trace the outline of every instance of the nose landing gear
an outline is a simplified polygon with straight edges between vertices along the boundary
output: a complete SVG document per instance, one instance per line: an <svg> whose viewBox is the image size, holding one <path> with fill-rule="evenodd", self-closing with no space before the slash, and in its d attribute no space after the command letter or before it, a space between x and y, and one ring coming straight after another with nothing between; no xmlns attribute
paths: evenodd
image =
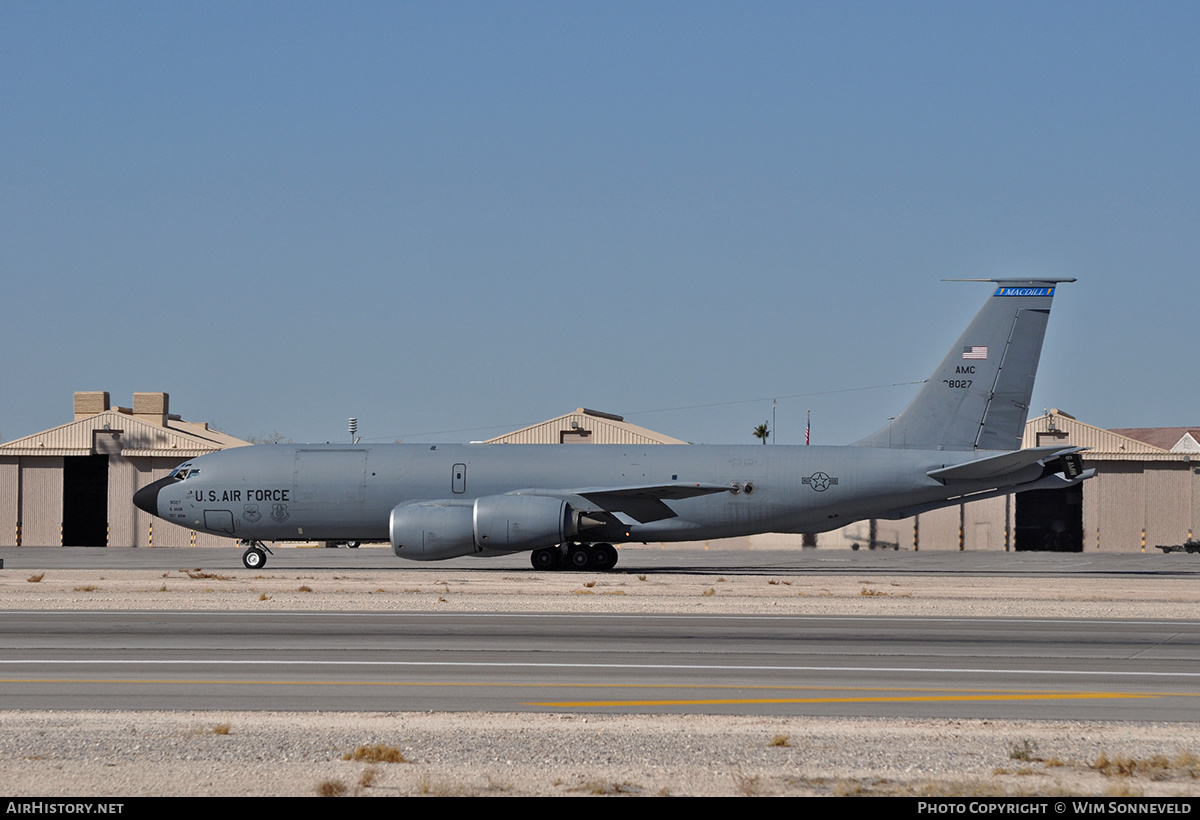
<svg viewBox="0 0 1200 820"><path fill-rule="evenodd" d="M266 562L266 556L268 553L273 554L267 546L261 541L239 541L239 545L246 544L247 548L242 556L242 560L245 567L249 569L259 569L265 566Z"/></svg>

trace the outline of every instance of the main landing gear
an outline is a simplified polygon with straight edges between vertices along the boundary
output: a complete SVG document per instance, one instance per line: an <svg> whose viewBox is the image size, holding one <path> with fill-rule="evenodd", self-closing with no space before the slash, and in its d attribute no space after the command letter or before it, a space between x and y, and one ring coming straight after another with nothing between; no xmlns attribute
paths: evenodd
<svg viewBox="0 0 1200 820"><path fill-rule="evenodd" d="M611 570L619 560L616 548L611 544L606 543L592 544L570 543L563 545L536 550L531 553L531 564L535 569L546 570L557 570L561 569L602 571Z"/></svg>
<svg viewBox="0 0 1200 820"><path fill-rule="evenodd" d="M266 562L266 556L268 553L273 554L267 546L261 541L239 541L239 545L246 544L248 545L242 556L242 560L245 567L249 569L259 569L265 566Z"/></svg>

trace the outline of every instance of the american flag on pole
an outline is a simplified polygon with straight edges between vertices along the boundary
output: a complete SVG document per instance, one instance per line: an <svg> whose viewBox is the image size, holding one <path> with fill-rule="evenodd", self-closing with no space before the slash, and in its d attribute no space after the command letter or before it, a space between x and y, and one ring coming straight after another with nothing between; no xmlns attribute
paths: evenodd
<svg viewBox="0 0 1200 820"><path fill-rule="evenodd" d="M810 445L811 421L811 414L809 411L807 420L805 436L805 445Z"/></svg>
<svg viewBox="0 0 1200 820"><path fill-rule="evenodd" d="M988 352L987 346L966 346L963 348L962 359L973 359L986 360Z"/></svg>

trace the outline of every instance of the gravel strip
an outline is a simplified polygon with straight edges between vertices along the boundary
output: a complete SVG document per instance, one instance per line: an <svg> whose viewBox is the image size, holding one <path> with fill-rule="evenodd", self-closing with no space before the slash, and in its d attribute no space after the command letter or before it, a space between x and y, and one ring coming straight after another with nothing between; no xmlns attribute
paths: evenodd
<svg viewBox="0 0 1200 820"><path fill-rule="evenodd" d="M1196 795L1200 765L1200 728L1192 725L893 719L504 714L181 712L0 712L0 781L9 795L65 796L348 795L758 795ZM404 762L346 760L360 747L399 750ZM1103 759L1123 760L1134 775L1106 774L1092 766Z"/></svg>

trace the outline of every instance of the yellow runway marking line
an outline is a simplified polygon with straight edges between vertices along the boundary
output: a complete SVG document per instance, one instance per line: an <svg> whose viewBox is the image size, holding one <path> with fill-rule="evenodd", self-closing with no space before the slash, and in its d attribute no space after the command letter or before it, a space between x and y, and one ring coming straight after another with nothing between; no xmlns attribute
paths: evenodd
<svg viewBox="0 0 1200 820"><path fill-rule="evenodd" d="M842 691L861 692L891 692L896 694L755 698L682 698L619 700L530 701L521 703L525 706L570 708L728 705L898 703L976 702L1147 699L1178 697L1200 697L1200 693L1141 692L1051 692L1028 690L899 689L880 687L862 687ZM156 679L100 678L72 679L29 678L25 679L0 679L0 684L64 684L256 686L383 687L410 688L414 687L453 688L579 689L592 687L683 690L687 689L753 691L829 691L829 687L716 686L695 685L663 686L630 684L608 685L597 684L535 683L376 681L291 681L269 680Z"/></svg>
<svg viewBox="0 0 1200 820"><path fill-rule="evenodd" d="M539 689L576 689L603 688L607 689L670 690L804 692L826 692L836 688L840 691L860 693L915 693L917 698L942 697L1013 697L1028 696L1034 698L1047 696L1144 697L1200 697L1200 692L1088 693L1048 693L1044 690L978 689L910 687L846 687L781 685L597 683L518 681L512 682L416 681L279 680L189 679L76 678L0 678L0 684L59 683L167 684L254 685L298 686L303 685L340 686L414 686ZM875 696L858 696L863 701L873 700ZM887 700L906 696L889 694Z"/></svg>
<svg viewBox="0 0 1200 820"><path fill-rule="evenodd" d="M1075 700L1134 699L1169 697L1176 696L1168 693L1012 693L1008 694L975 694L951 695L797 698L658 700L628 701L529 702L522 705L545 707L568 708L728 705L875 703L964 702L979 702Z"/></svg>

